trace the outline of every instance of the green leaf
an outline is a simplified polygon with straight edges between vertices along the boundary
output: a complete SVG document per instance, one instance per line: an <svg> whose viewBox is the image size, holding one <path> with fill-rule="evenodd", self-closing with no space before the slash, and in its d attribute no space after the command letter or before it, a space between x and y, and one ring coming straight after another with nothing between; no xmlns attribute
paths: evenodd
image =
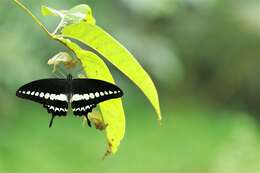
<svg viewBox="0 0 260 173"><path fill-rule="evenodd" d="M124 112L121 99L119 98L120 99L115 99L101 103L99 105L102 115L105 124L109 124L106 128L106 133L109 145L108 146L108 153L116 153L118 147L122 138L123 138L125 131L125 119ZM80 60L81 60L83 67L89 78L93 78L107 81L111 83L115 83L114 82L113 78L109 70L103 60L101 59L95 54L89 51L86 51L82 50L78 52L77 51L77 55Z"/></svg>
<svg viewBox="0 0 260 173"><path fill-rule="evenodd" d="M57 10L46 6L42 6L41 8L41 12L43 16L60 16L58 17L63 18L64 16L65 15L61 12Z"/></svg>
<svg viewBox="0 0 260 173"><path fill-rule="evenodd" d="M93 17L91 8L88 5L82 4L74 7L69 10L57 10L46 6L42 6L41 9L42 15L45 16L57 16L61 18L62 22L62 26L69 25L67 24L77 23L83 20L89 23L94 25L96 22L95 18Z"/></svg>
<svg viewBox="0 0 260 173"><path fill-rule="evenodd" d="M120 142L124 136L125 130L125 117L121 98L115 99L104 102L99 104L99 107L101 111L104 122L107 126L105 130L106 131L106 135L108 142L108 148L107 153L115 154L117 150ZM113 78L107 66L102 59L92 52L81 49L78 45L74 43L67 39L60 37L56 37L61 41L74 52L81 62L84 70L88 77L97 79L104 80L111 83L115 83Z"/></svg>
<svg viewBox="0 0 260 173"><path fill-rule="evenodd" d="M89 23L89 24L93 24L93 26L96 22L96 21L92 14L92 10L89 6L85 4L80 4L82 5L78 5L74 7L69 10L68 9L67 15L69 15L73 17L78 17L79 21L83 20L83 19Z"/></svg>
<svg viewBox="0 0 260 173"><path fill-rule="evenodd" d="M96 21L94 17L92 16L92 12L91 8L88 5L82 4L74 7L69 10L57 10L46 6L42 6L41 11L43 16L58 16L62 19L61 20L59 24L54 31L53 34L55 34L59 33L62 28L67 25L78 23L81 21L84 21L92 25L95 25Z"/></svg>
<svg viewBox="0 0 260 173"><path fill-rule="evenodd" d="M75 39L80 41L84 43L97 51L121 71L139 87L149 100L157 112L158 120L161 120L161 116L158 96L157 91L153 82L147 73L133 56L131 53L116 40L114 38L99 27L98 26L89 24L85 22L81 22L79 23L70 25L63 28L62 32L62 36Z"/></svg>

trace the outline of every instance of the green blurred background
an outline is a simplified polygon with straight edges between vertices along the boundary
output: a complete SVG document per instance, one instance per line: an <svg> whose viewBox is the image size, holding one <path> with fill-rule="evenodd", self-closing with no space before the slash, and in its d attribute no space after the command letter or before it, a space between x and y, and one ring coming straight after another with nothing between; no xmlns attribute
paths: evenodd
<svg viewBox="0 0 260 173"><path fill-rule="evenodd" d="M125 92L123 100L126 116L126 133L117 154L102 161L101 158L107 148L104 134L94 128L81 127L82 120L71 115L65 118L57 118L52 129L47 128L50 117L40 105L16 98L15 91L20 85L33 80L53 76L51 69L46 63L48 59L58 52L66 50L63 46L52 40L19 8L10 0L0 0L0 34L1 38L0 47L1 52L0 63L0 173L28 173L32 172L43 173L99 172L124 173L249 173L260 173L260 133L259 124L260 102L260 57L260 0L120 0L114 1L78 0L72 1L58 0L22 1L53 31L59 19L40 17L40 5L45 5L60 9L67 9L78 4L85 3L91 6L98 25L102 27L116 38L131 51L153 78L159 93L163 118L163 127L158 126L155 113L148 101L136 87L123 75L111 66L112 71L118 83Z"/></svg>

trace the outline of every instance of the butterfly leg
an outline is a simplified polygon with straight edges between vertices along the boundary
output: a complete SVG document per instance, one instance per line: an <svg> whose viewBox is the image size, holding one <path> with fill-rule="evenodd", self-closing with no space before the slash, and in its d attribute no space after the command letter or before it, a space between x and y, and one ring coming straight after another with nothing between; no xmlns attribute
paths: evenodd
<svg viewBox="0 0 260 173"><path fill-rule="evenodd" d="M88 115L85 115L85 116L87 120L88 126L91 127L92 125L91 126L91 121L89 120Z"/></svg>
<svg viewBox="0 0 260 173"><path fill-rule="evenodd" d="M52 115L52 117L49 124L49 127L50 129L53 123L53 121L55 117L55 115Z"/></svg>

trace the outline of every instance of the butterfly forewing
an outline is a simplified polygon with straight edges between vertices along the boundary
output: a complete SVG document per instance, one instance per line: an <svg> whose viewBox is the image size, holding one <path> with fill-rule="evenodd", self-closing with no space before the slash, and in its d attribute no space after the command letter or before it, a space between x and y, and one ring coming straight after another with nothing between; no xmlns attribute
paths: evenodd
<svg viewBox="0 0 260 173"><path fill-rule="evenodd" d="M72 90L71 105L74 115L79 115L79 116L83 115L87 115L87 113L91 112L94 107L99 103L110 99L121 97L123 94L122 90L118 87L117 86L107 82L99 80L91 79L74 79L72 83Z"/></svg>
<svg viewBox="0 0 260 173"><path fill-rule="evenodd" d="M68 91L68 83L66 79L41 79L43 80L39 80L31 82L19 88L16 93L17 96L22 98L27 99L43 104L43 106L47 109L48 113L52 113L54 115L66 115L68 107L68 99L67 95Z"/></svg>

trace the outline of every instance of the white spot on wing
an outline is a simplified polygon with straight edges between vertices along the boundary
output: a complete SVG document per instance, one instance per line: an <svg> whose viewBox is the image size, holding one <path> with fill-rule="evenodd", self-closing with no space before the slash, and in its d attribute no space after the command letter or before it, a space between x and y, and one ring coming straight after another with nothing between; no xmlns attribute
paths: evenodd
<svg viewBox="0 0 260 173"><path fill-rule="evenodd" d="M109 94L113 94L113 92L111 91L109 91Z"/></svg>
<svg viewBox="0 0 260 173"><path fill-rule="evenodd" d="M55 96L55 100L64 101L68 101L67 97L68 96L64 94L60 94Z"/></svg>
<svg viewBox="0 0 260 173"><path fill-rule="evenodd" d="M42 91L40 94L41 99L43 96L44 98L44 93Z"/></svg>
<svg viewBox="0 0 260 173"><path fill-rule="evenodd" d="M85 100L89 100L89 95L88 94L84 94L83 96Z"/></svg>
<svg viewBox="0 0 260 173"><path fill-rule="evenodd" d="M33 91L32 90L31 95L34 95L35 93L35 91Z"/></svg>
<svg viewBox="0 0 260 173"><path fill-rule="evenodd" d="M114 91L114 94L117 94L117 91Z"/></svg>
<svg viewBox="0 0 260 173"><path fill-rule="evenodd" d="M89 94L89 95L91 99L94 99L95 97L96 96L92 93Z"/></svg>
<svg viewBox="0 0 260 173"><path fill-rule="evenodd" d="M44 97L46 99L48 99L50 96L49 92L48 94L47 92Z"/></svg>
<svg viewBox="0 0 260 173"><path fill-rule="evenodd" d="M27 91L26 94L29 95L30 93L30 91Z"/></svg>
<svg viewBox="0 0 260 173"><path fill-rule="evenodd" d="M35 96L39 96L39 92L37 92L36 91Z"/></svg>
<svg viewBox="0 0 260 173"><path fill-rule="evenodd" d="M50 96L50 100L54 100L56 95L55 94L51 94Z"/></svg>
<svg viewBox="0 0 260 173"><path fill-rule="evenodd" d="M104 96L104 93L102 92L100 92L100 96Z"/></svg>
<svg viewBox="0 0 260 173"><path fill-rule="evenodd" d="M104 95L108 95L108 92L107 91L103 92L106 94Z"/></svg>
<svg viewBox="0 0 260 173"><path fill-rule="evenodd" d="M27 92L24 91L21 93L25 94Z"/></svg>
<svg viewBox="0 0 260 173"><path fill-rule="evenodd" d="M78 94L74 94L71 99L71 101L77 101L85 99L84 98L84 96Z"/></svg>
<svg viewBox="0 0 260 173"><path fill-rule="evenodd" d="M96 92L95 95L97 97L99 97L100 96L98 92Z"/></svg>

